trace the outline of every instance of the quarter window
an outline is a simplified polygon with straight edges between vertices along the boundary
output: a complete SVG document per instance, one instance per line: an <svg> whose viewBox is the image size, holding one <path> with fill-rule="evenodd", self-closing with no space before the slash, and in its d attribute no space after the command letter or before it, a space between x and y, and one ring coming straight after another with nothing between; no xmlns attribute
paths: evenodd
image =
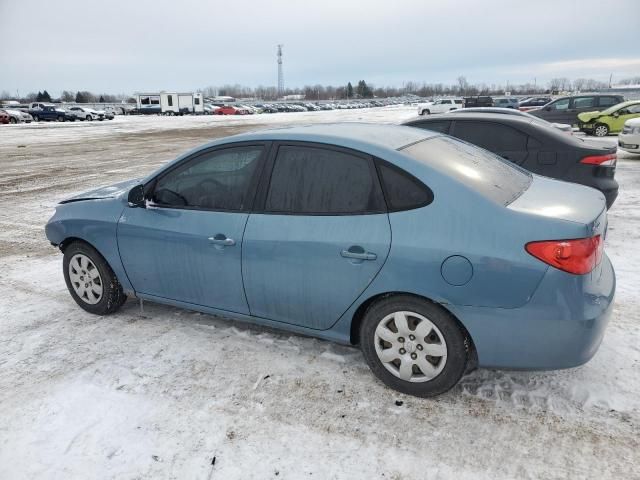
<svg viewBox="0 0 640 480"><path fill-rule="evenodd" d="M447 133L450 125L450 121L429 121L425 122L422 122L410 125L410 126L428 130L435 131L441 133Z"/></svg>
<svg viewBox="0 0 640 480"><path fill-rule="evenodd" d="M384 200L370 159L335 150L312 147L290 146L281 146L276 157L265 205L265 211L275 213L340 215L351 214L376 213L385 211Z"/></svg>
<svg viewBox="0 0 640 480"><path fill-rule="evenodd" d="M155 186L152 198L153 202L162 206L205 209L212 210L246 211L250 207L249 203L252 199L250 193L252 184L263 149L262 145L215 150L198 156L191 161L188 161L160 178Z"/></svg>
<svg viewBox="0 0 640 480"><path fill-rule="evenodd" d="M417 179L408 173L403 171L384 162L378 161L377 165L384 188L386 200L390 210L397 211L418 208L426 205L432 201L433 195L430 189Z"/></svg>

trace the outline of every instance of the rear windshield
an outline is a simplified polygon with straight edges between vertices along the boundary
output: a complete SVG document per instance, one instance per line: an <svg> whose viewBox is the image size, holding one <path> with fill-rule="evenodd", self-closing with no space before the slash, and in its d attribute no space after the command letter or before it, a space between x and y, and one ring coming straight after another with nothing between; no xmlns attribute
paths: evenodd
<svg viewBox="0 0 640 480"><path fill-rule="evenodd" d="M478 192L489 199L503 205L508 205L521 195L528 188L532 181L531 173L492 153L462 141L447 136L438 136L405 147L401 150L413 158L450 176Z"/></svg>

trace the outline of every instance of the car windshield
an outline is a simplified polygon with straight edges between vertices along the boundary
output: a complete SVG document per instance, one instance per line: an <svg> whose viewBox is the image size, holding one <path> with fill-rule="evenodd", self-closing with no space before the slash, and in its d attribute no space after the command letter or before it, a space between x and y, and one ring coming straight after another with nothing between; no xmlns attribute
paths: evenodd
<svg viewBox="0 0 640 480"><path fill-rule="evenodd" d="M531 173L490 152L457 139L445 136L438 136L404 147L401 151L422 163L435 168L481 194L483 196L499 204L508 205L521 195L528 188L532 181Z"/></svg>
<svg viewBox="0 0 640 480"><path fill-rule="evenodd" d="M601 114L606 115L610 115L614 113L622 108L634 105L634 103L627 104L623 104L625 105L619 103L613 106L612 106L605 110L601 112Z"/></svg>

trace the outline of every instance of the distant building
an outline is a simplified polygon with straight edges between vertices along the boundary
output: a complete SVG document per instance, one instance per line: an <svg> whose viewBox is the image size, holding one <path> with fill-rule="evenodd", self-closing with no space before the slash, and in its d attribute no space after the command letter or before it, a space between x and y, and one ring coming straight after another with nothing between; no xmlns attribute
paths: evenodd
<svg viewBox="0 0 640 480"><path fill-rule="evenodd" d="M296 94L292 95L286 95L281 98L286 101L289 100L303 100L307 97L305 95L301 94Z"/></svg>

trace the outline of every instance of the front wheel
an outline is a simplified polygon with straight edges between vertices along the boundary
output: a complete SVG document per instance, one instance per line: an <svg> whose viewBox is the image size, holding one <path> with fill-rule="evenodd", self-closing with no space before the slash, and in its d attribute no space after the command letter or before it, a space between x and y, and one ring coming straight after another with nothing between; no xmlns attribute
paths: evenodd
<svg viewBox="0 0 640 480"><path fill-rule="evenodd" d="M63 122L65 121L65 117L63 116L58 116L57 119L58 122Z"/></svg>
<svg viewBox="0 0 640 480"><path fill-rule="evenodd" d="M116 276L104 258L91 246L82 242L73 242L64 250L63 267L63 272L66 284L71 295L77 304L88 312L99 315L107 315L115 312L123 305L127 298Z"/></svg>
<svg viewBox="0 0 640 480"><path fill-rule="evenodd" d="M597 124L594 130L594 135L598 137L604 137L608 135L609 131L609 127L605 124Z"/></svg>
<svg viewBox="0 0 640 480"><path fill-rule="evenodd" d="M33 121L38 122L39 120L39 116L37 115L33 115Z"/></svg>
<svg viewBox="0 0 640 480"><path fill-rule="evenodd" d="M430 113L430 110L426 109L422 111L421 115L430 115L431 111Z"/></svg>
<svg viewBox="0 0 640 480"><path fill-rule="evenodd" d="M12 117L11 117L9 121L12 124L16 124L17 122L16 118Z"/></svg>
<svg viewBox="0 0 640 480"><path fill-rule="evenodd" d="M94 118L90 115L87 115L86 118L87 121L92 121L93 119Z"/></svg>
<svg viewBox="0 0 640 480"><path fill-rule="evenodd" d="M366 312L360 330L361 349L368 364L374 374L388 386L400 392L421 397L430 397L444 393L456 385L464 373L468 362L469 341L455 319L449 312L430 302L413 297L401 295L388 298L373 304Z"/></svg>

